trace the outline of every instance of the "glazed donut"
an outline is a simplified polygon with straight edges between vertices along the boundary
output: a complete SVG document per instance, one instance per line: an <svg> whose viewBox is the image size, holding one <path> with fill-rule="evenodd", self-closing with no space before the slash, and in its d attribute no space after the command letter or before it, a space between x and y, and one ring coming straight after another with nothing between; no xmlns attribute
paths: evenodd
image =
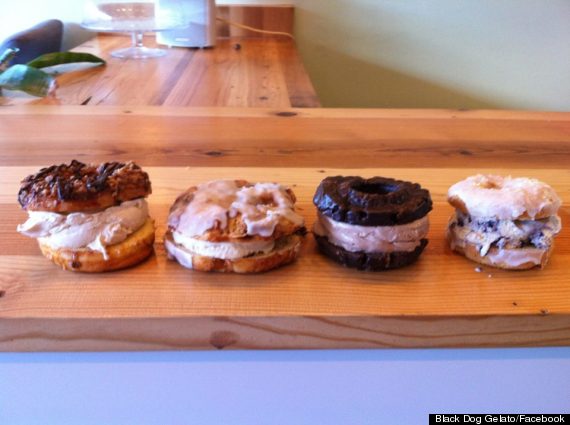
<svg viewBox="0 0 570 425"><path fill-rule="evenodd" d="M550 186L536 179L504 177L495 175L474 175L449 187L448 202L457 209L449 222L446 235L451 249L476 262L494 267L513 270L523 270L538 266L542 268L546 265L552 253L554 245L554 238L561 230L561 219L556 215L561 203L560 199Z"/></svg>
<svg viewBox="0 0 570 425"><path fill-rule="evenodd" d="M428 243L427 236L429 225L427 214L433 207L429 191L414 183L382 177L371 178L334 176L325 178L317 188L313 201L319 213L313 231L319 250L325 255L343 265L363 270L378 271L406 266L417 259Z"/></svg>
<svg viewBox="0 0 570 425"><path fill-rule="evenodd" d="M23 180L18 196L18 200L22 208L29 211L47 211L61 213L97 211L133 199L147 197L151 192L151 184L147 173L142 171L140 167L132 162L125 163L109 162L98 165L87 164L74 160L69 164L55 165L41 169L38 173L28 176Z"/></svg>
<svg viewBox="0 0 570 425"><path fill-rule="evenodd" d="M296 198L290 189L275 183L250 183L244 180L217 180L190 187L176 199L170 210L168 221L168 230L165 236L165 247L169 257L184 266L195 270L246 273L254 273L266 271L291 262L297 257L305 230L303 217L296 213L294 205Z"/></svg>
<svg viewBox="0 0 570 425"><path fill-rule="evenodd" d="M332 176L324 179L317 188L313 201L318 210L326 216L336 221L358 225L369 226L391 226L409 223L425 216L432 209L432 203L429 192L418 184L384 177L375 177L368 179L352 176Z"/></svg>
<svg viewBox="0 0 570 425"><path fill-rule="evenodd" d="M492 217L502 220L537 220L555 215L561 205L561 200L550 186L538 180L524 177L518 178L506 177L495 175L483 175L479 174L467 178L451 186L448 191L448 200L451 205L463 212L472 216L481 217Z"/></svg>

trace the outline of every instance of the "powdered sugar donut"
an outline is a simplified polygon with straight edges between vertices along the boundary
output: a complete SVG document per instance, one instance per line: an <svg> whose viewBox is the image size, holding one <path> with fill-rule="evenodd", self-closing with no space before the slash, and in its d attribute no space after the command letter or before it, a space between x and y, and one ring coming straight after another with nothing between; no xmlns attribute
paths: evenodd
<svg viewBox="0 0 570 425"><path fill-rule="evenodd" d="M537 220L555 215L561 205L561 200L550 186L536 179L523 177L519 178L506 177L495 175L483 175L480 174L466 178L450 187L448 193L448 200L450 204L464 213L478 217L489 217L501 220Z"/></svg>

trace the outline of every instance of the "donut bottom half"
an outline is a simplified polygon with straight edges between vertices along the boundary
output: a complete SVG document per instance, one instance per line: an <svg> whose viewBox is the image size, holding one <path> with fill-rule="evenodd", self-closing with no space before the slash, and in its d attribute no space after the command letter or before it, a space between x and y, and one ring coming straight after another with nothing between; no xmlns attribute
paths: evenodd
<svg viewBox="0 0 570 425"><path fill-rule="evenodd" d="M405 252L407 251L381 252L369 253L361 251L357 252L352 252L345 249L330 242L327 237L314 234L318 247L321 253L338 263L344 266L369 271L380 271L404 267L409 265L416 261L427 245L428 239L421 239L420 245L413 251Z"/></svg>
<svg viewBox="0 0 570 425"><path fill-rule="evenodd" d="M108 259L104 259L103 254L86 248L76 249L68 249L66 248L54 249L46 244L38 242L43 255L59 266L66 270L78 272L93 273L104 272L122 269L132 266L141 262L152 254L155 235L154 221L149 217L142 227L130 235L122 242L107 247Z"/></svg>
<svg viewBox="0 0 570 425"><path fill-rule="evenodd" d="M503 248L491 247L485 256L482 256L478 246L461 239L457 237L455 233L448 229L446 236L452 250L456 251L472 261L497 268L508 270L527 270L536 267L544 268L546 265L553 251L554 245L552 245L547 249L541 249L533 247L513 248ZM514 264L509 264L509 262L501 258L508 255L515 256L521 259ZM528 257L527 261L524 257Z"/></svg>
<svg viewBox="0 0 570 425"><path fill-rule="evenodd" d="M291 235L284 237L277 241L274 250L266 254L261 254L235 259L222 259L200 255L185 248L177 243L173 240L172 234L169 230L165 236L164 240L165 248L169 258L175 260L185 267L194 270L210 272L257 273L265 272L270 270L293 262L297 257L301 248L302 237L296 234Z"/></svg>

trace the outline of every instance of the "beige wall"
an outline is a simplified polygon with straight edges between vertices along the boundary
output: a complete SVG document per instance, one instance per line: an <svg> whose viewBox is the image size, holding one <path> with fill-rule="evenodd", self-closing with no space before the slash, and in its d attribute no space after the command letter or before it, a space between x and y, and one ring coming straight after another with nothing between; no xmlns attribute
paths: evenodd
<svg viewBox="0 0 570 425"><path fill-rule="evenodd" d="M570 110L570 0L292 0L296 7L296 37L304 61L324 106L337 107L420 107ZM52 0L49 7L46 0L27 0L9 3L9 24L0 29L0 37L24 24L55 16L70 23L79 22L81 14L81 0ZM68 25L66 47L83 38L76 25ZM249 0L238 3L279 4L283 1ZM217 3L237 3L231 0L224 0Z"/></svg>

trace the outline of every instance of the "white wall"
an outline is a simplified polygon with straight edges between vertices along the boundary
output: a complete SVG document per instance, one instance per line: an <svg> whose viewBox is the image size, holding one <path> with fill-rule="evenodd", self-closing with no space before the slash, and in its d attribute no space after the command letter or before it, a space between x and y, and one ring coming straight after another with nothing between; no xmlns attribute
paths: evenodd
<svg viewBox="0 0 570 425"><path fill-rule="evenodd" d="M370 107L426 107L570 110L570 0L292 0L296 7L296 36L303 59L323 104L327 106ZM68 47L85 39L85 33L78 31L77 22L81 20L82 0L20 0L0 0L0 7L7 13L0 26L0 38L44 19L56 17L68 23L64 46ZM285 1L269 0L243 0L238 3L281 4ZM220 4L237 3L231 0L222 0Z"/></svg>

